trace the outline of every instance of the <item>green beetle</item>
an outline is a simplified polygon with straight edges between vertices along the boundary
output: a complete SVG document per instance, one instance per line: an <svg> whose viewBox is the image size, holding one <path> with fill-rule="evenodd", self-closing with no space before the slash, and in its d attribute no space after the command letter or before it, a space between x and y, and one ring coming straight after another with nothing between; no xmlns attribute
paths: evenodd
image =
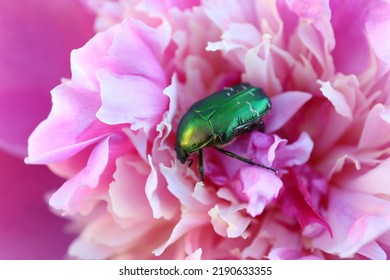
<svg viewBox="0 0 390 280"><path fill-rule="evenodd" d="M226 155L244 162L270 170L276 173L276 169L259 164L221 148L221 146L230 142L234 137L257 128L263 130L264 128L263 117L270 111L271 107L270 99L266 96L261 88L254 87L247 83L242 83L231 87L225 88L193 104L189 110L185 113L180 122L178 128L175 148L177 157L182 164L189 160L192 165L192 160L187 158L194 152L198 152L199 156L199 171L201 180L204 180L202 149L208 146L212 147Z"/></svg>

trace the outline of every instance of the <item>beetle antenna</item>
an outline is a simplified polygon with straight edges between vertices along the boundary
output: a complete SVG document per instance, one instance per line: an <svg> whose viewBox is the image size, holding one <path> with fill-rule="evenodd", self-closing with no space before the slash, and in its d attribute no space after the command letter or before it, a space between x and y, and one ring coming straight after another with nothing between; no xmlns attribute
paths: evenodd
<svg viewBox="0 0 390 280"><path fill-rule="evenodd" d="M214 147L215 149L224 154L228 156L239 160L249 164L252 165L258 166L271 171L277 174L277 170L276 170L273 168L260 164L256 163L251 160L240 156L224 149L218 147Z"/></svg>

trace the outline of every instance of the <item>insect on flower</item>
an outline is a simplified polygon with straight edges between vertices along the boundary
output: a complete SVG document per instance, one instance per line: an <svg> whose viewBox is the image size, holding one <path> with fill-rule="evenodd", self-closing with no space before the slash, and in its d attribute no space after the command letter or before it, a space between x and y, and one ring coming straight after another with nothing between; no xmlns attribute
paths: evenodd
<svg viewBox="0 0 390 280"><path fill-rule="evenodd" d="M249 83L242 83L231 87L225 88L193 104L190 108L184 115L179 123L175 147L177 156L182 164L189 160L192 165L192 159L187 159L193 152L198 152L199 162L199 173L202 182L204 179L204 172L202 150L205 146L213 147L220 152L235 159L276 172L273 168L256 163L249 159L240 156L222 148L222 146L233 140L236 136L255 129L263 130L264 126L263 117L271 110L271 105L269 97L265 94L261 88L251 86Z"/></svg>

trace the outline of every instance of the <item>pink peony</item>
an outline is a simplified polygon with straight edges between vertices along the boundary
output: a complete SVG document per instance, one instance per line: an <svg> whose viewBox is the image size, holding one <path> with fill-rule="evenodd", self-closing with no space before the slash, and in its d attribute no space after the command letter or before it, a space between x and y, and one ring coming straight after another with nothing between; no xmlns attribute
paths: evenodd
<svg viewBox="0 0 390 280"><path fill-rule="evenodd" d="M31 0L1 0L0 5L0 140L0 168L1 172L0 191L0 259L56 259L64 257L72 236L64 232L65 220L61 219L50 212L45 200L49 193L65 181L56 176L44 166L27 166L22 162L27 153L27 137L50 111L50 89L60 82L61 77L70 75L68 56L71 49L81 46L93 33L92 26L93 16L76 0L61 1Z"/></svg>
<svg viewBox="0 0 390 280"><path fill-rule="evenodd" d="M72 226L78 235L69 248L69 255L76 258L181 259L328 259L349 258L390 259L390 194L385 173L389 168L390 135L389 90L390 51L384 35L390 31L390 4L380 1L353 1L264 1L178 1L140 0L136 1L89 1L97 16L96 27L101 31L84 46L71 54L72 77L52 90L53 106L50 115L36 129L30 137L28 163L47 164L54 172L68 179L50 198L50 205L64 216L72 220ZM263 88L272 100L272 110L265 120L265 133L256 131L240 136L226 146L227 150L278 170L278 175L227 157L211 148L204 148L205 182L200 182L196 163L189 168L178 161L174 150L177 126L181 117L193 103L226 86L237 84L242 81Z"/></svg>

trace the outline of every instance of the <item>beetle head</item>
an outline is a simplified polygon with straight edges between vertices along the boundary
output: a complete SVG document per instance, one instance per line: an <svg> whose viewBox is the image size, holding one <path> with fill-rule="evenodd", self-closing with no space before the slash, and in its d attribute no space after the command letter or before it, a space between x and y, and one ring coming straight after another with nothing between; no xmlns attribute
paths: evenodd
<svg viewBox="0 0 390 280"><path fill-rule="evenodd" d="M180 146L181 145L176 145L175 149L176 151L177 157L183 165L185 163L189 156L189 153L185 152Z"/></svg>

